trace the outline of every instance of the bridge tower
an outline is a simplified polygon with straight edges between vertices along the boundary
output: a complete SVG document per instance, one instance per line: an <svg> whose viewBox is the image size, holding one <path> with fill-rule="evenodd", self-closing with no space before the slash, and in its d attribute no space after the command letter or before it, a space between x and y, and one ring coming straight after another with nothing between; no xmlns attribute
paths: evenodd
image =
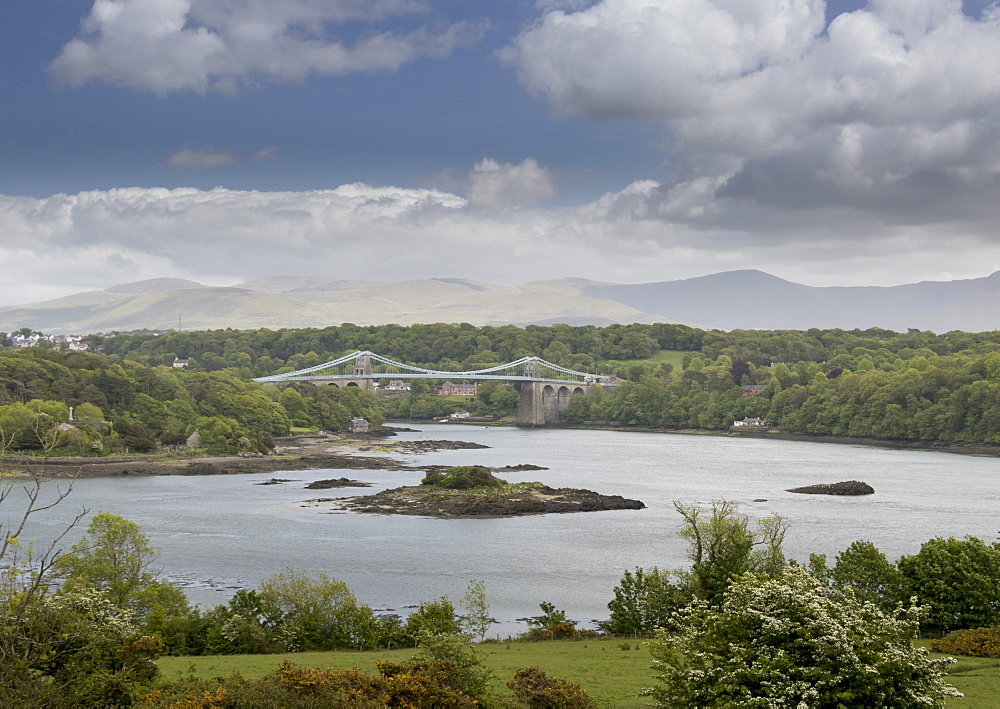
<svg viewBox="0 0 1000 709"><path fill-rule="evenodd" d="M522 381L520 385L520 394L517 419L519 425L534 426L541 426L545 424L546 420L543 404L542 388L540 382ZM531 358L522 365L522 373L525 378L540 379L540 370L537 358Z"/></svg>
<svg viewBox="0 0 1000 709"><path fill-rule="evenodd" d="M359 353L355 361L354 372L354 376L359 377L368 376L369 378L372 374L371 357L371 352L364 351Z"/></svg>
<svg viewBox="0 0 1000 709"><path fill-rule="evenodd" d="M371 353L367 351L363 351L358 353L354 363L353 375L356 379L346 383L347 386L355 386L370 391L375 391L375 384L371 376L373 372L371 362Z"/></svg>

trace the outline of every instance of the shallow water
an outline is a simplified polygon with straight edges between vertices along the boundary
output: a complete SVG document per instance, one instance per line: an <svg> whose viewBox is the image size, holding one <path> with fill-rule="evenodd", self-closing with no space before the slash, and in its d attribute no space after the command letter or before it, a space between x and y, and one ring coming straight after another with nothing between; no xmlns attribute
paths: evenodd
<svg viewBox="0 0 1000 709"><path fill-rule="evenodd" d="M671 503L731 499L754 518L780 512L791 524L785 551L803 562L811 551L833 556L857 538L872 541L891 558L916 552L929 537L974 535L994 542L1000 529L1000 461L995 458L834 444L634 432L489 428L438 424L422 426L420 433L401 433L397 440L440 438L484 442L490 449L446 451L401 457L410 464L544 465L550 470L503 474L509 481L538 480L554 487L581 487L642 500L648 509L479 520L325 513L324 507L302 507L303 500L373 493L384 488L418 483L423 473L373 470L319 470L211 477L82 478L64 504L35 518L27 535L43 541L56 533L79 507L109 511L139 523L159 551L159 562L166 577L184 584L192 600L207 605L226 601L235 588L250 587L287 566L325 572L347 583L360 599L377 609L399 609L445 594L457 601L470 579L484 579L500 635L521 630L517 618L538 614L538 602L549 601L584 623L607 616L606 605L624 570L637 566L684 567L686 544L675 534L681 525ZM860 479L874 486L876 495L850 498L787 493L787 487ZM368 489L304 490L307 481L343 476L375 483ZM281 485L257 485L273 477L295 480Z"/></svg>

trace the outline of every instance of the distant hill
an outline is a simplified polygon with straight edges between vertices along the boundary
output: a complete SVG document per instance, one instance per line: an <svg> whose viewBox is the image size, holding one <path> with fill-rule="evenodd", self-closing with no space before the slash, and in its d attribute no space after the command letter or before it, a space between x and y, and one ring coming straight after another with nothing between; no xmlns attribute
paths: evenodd
<svg viewBox="0 0 1000 709"><path fill-rule="evenodd" d="M323 327L349 322L361 325L390 323L467 322L478 325L573 323L599 325L603 324L664 321L617 302L596 300L580 293L581 288L599 283L588 281L570 284L553 281L522 287L459 279L426 279L391 283L287 276L252 281L230 287L212 287L179 279L153 279L21 306L0 308L0 330L10 331L25 327L53 334L77 334L144 329L233 329Z"/></svg>
<svg viewBox="0 0 1000 709"><path fill-rule="evenodd" d="M739 270L690 279L630 285L592 285L581 289L582 293L596 299L612 300L651 314L676 317L722 329L781 329L838 328L847 329L877 327L900 331L912 328L945 332L953 330L990 331L1000 328L1000 271L982 278L944 282L924 282L888 287L814 287L793 283L757 270Z"/></svg>
<svg viewBox="0 0 1000 709"><path fill-rule="evenodd" d="M953 330L982 331L1000 329L1000 271L983 278L943 282L925 282L889 287L813 287L790 282L757 270L741 270L682 280L626 285L571 278L506 285L470 279L449 278L386 282L281 275L226 287L211 287L183 279L163 278L119 285L40 303L0 308L0 331L27 327L56 335L143 329L234 329L320 327L350 322L361 325L393 323L466 322L477 325L588 324L603 326L615 323L674 322L721 329L883 328L900 331L912 328L942 332Z"/></svg>
<svg viewBox="0 0 1000 709"><path fill-rule="evenodd" d="M106 289L107 293L126 294L153 293L205 287L197 282L184 279L172 278L156 278L142 281L116 285Z"/></svg>

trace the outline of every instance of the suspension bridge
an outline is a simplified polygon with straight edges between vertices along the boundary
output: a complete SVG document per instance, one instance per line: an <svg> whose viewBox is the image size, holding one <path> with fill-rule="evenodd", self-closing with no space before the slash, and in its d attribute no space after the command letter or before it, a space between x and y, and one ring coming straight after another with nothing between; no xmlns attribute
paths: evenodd
<svg viewBox="0 0 1000 709"><path fill-rule="evenodd" d="M470 371L448 371L427 369L395 361L369 351L361 351L352 353L322 364L286 373L257 378L253 380L260 383L303 382L340 387L357 387L371 391L375 390L377 381L388 379L397 380L425 379L475 381L502 381L514 384L520 393L518 423L524 425L542 425L559 421L559 413L567 407L573 394L587 394L594 385L607 390L619 383L616 377L575 371L546 361L534 356L526 356L505 364Z"/></svg>

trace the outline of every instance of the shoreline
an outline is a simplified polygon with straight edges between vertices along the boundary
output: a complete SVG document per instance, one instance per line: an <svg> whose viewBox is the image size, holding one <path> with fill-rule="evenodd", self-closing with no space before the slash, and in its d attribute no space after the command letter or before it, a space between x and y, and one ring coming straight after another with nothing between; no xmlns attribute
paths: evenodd
<svg viewBox="0 0 1000 709"><path fill-rule="evenodd" d="M423 470L423 467L406 465L397 460L372 453L393 453L392 445L385 445L384 436L359 434L325 433L290 436L277 439L276 453L270 456L250 457L229 456L207 457L118 456L113 458L46 458L30 456L0 456L0 475L10 477L31 477L58 478L175 475L222 475L267 473L291 470L334 469ZM659 427L603 423L560 423L544 426L551 429L594 430L809 442L878 447L896 450L917 450L1000 458L1000 445L937 441L920 441L900 439L884 439L789 432L772 429L746 431ZM435 420L397 419L386 423L424 425L441 423ZM449 421L447 425L483 427L482 421ZM506 421L488 422L489 427L516 427L517 423Z"/></svg>
<svg viewBox="0 0 1000 709"><path fill-rule="evenodd" d="M604 422L586 423L559 422L535 428L546 429L594 430L709 436L736 438L747 438L869 446L903 450L935 451L965 455L976 455L1000 458L1000 444L968 443L954 441L898 439L881 439L873 437L857 437L784 431L774 428L760 430L740 431L729 429L674 428L653 426L620 424ZM482 427L484 422L449 421L447 425L475 426ZM518 427L516 423L508 421L488 422L490 427ZM439 423L433 420L423 421L398 419L386 423Z"/></svg>
<svg viewBox="0 0 1000 709"><path fill-rule="evenodd" d="M268 473L288 470L337 469L420 470L383 456L368 454L359 449L381 440L382 436L366 436L355 434L306 434L276 439L276 454L268 456L243 457L239 456L168 457L155 455L143 456L117 456L113 458L48 458L29 456L0 456L0 468L8 477L32 477L71 479L81 477L150 476L163 475L222 475Z"/></svg>

